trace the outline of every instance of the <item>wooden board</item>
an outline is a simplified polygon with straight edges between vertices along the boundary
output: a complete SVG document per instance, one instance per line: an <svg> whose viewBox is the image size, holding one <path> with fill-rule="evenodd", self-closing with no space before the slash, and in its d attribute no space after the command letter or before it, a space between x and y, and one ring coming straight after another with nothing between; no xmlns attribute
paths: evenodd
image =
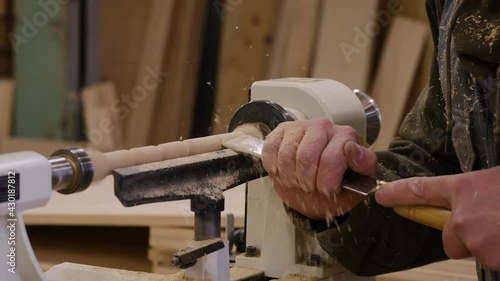
<svg viewBox="0 0 500 281"><path fill-rule="evenodd" d="M377 24L375 20L375 16L378 9L378 0L369 1L361 0L344 1L338 0L329 0L323 2L318 38L312 72L312 77L333 79L343 83L352 88L356 88L364 91L368 90L372 62L373 44L377 34L374 36L367 35L365 31L368 25Z"/></svg>
<svg viewBox="0 0 500 281"><path fill-rule="evenodd" d="M37 258L43 270L45 271L58 264L65 262L71 262L113 268L150 272L152 268L150 263L147 258L148 242L149 238L148 235L149 229L145 227L72 227L47 226L28 226L27 230L31 245Z"/></svg>
<svg viewBox="0 0 500 281"><path fill-rule="evenodd" d="M220 52L219 64L216 85L215 83L216 97L214 115L212 126L212 134L227 132L227 127L231 118L236 110L243 104L248 101L248 89L254 81L264 79L266 75L270 57L265 55L271 51L274 32L282 2L278 0L255 0L253 1L238 1L238 5L225 5Z"/></svg>
<svg viewBox="0 0 500 281"><path fill-rule="evenodd" d="M377 276L376 280L379 281L441 281L445 280L464 281L473 281L477 280L475 261L472 259L465 259L463 260L451 260L440 262L409 270L388 274Z"/></svg>
<svg viewBox="0 0 500 281"><path fill-rule="evenodd" d="M1 79L0 82L0 147L4 140L10 137L11 125L12 116L13 96L13 81L8 79Z"/></svg>
<svg viewBox="0 0 500 281"><path fill-rule="evenodd" d="M200 60L203 35L202 32L206 14L207 5L200 5L199 0L182 0L175 3L175 12L173 16L169 42L169 48L167 49L164 69L169 74L161 84L156 108L154 121L152 125L153 130L152 135L152 144L158 144L176 140L190 138L194 105L194 101Z"/></svg>
<svg viewBox="0 0 500 281"><path fill-rule="evenodd" d="M154 121L153 119L155 106L160 83L165 77L163 73L163 60L167 44L171 21L171 17L173 9L174 0L151 0L150 12L147 26L144 32L144 38L142 44L142 52L135 79L135 85L131 92L130 96L133 104L130 114L126 121L125 132L125 144L128 148L144 146L149 144L151 132L150 129Z"/></svg>
<svg viewBox="0 0 500 281"><path fill-rule="evenodd" d="M279 22L278 26L275 32L275 40L273 44L272 50L269 54L271 61L268 71L267 78L298 77L310 77L313 54L315 47L316 36L319 18L321 2L320 0L307 1L293 0L288 0L283 2L283 6L280 13Z"/></svg>
<svg viewBox="0 0 500 281"><path fill-rule="evenodd" d="M87 140L91 143L93 147L100 151L105 152L121 149L123 145L123 140L121 124L117 111L112 110L114 102L117 100L116 90L112 82L104 82L84 88L82 92L82 98L85 126L85 133Z"/></svg>
<svg viewBox="0 0 500 281"><path fill-rule="evenodd" d="M144 31L148 23L148 19L150 11L151 0L139 1L106 0L100 2L100 59L102 78L105 81L111 81L115 84L116 90L120 99L116 106L117 109L121 109L120 114L125 118L122 118L122 128L124 128L126 116L128 117L132 108L125 102L123 98L130 95L136 83L135 79L139 64L142 48L142 42L144 38ZM116 11L119 6L119 13Z"/></svg>
<svg viewBox="0 0 500 281"><path fill-rule="evenodd" d="M415 76L416 71L421 57L428 31L424 23L422 22L398 16L394 18L388 33L379 65L376 71L374 84L371 95L379 107L382 117L382 126L378 139L372 147L375 150L382 150L387 149L391 140L397 133L398 129Z"/></svg>

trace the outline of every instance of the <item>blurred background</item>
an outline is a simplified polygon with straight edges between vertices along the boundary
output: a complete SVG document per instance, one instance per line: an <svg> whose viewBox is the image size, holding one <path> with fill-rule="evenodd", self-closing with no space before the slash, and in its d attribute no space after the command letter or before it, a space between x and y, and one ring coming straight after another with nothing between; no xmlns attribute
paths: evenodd
<svg viewBox="0 0 500 281"><path fill-rule="evenodd" d="M37 151L47 156L59 148L78 146L107 151L162 143L226 132L229 121L235 111L248 100L248 91L253 81L283 77L312 77L333 79L370 94L381 108L383 123L381 136L372 149L383 149L387 147L403 118L427 84L433 49L423 0L190 0L0 0L0 153L24 150ZM82 213L73 212L75 206L67 203L65 207L55 207L25 215L31 239L44 270L62 261L68 261L133 270L170 272L169 258L192 234L191 223L184 221L175 227L147 211L141 220L136 216L131 219L121 213L101 214L98 207ZM404 275L388 275L378 280L475 280L473 262L462 263L456 261L452 265L436 266ZM175 210L190 214L189 209ZM158 213L164 209L151 209Z"/></svg>
<svg viewBox="0 0 500 281"><path fill-rule="evenodd" d="M2 116L0 124L0 151L5 152L29 148L46 154L62 146L91 146L104 151L148 145L224 132L235 110L248 100L248 90L253 81L283 77L314 77L334 79L372 95L381 108L384 120L383 136L377 148L384 148L395 133L400 121L427 83L432 47L423 1L399 0L342 1L332 0L254 0L147 0L141 1L121 0L0 0L0 74L3 79L0 84L0 96Z"/></svg>

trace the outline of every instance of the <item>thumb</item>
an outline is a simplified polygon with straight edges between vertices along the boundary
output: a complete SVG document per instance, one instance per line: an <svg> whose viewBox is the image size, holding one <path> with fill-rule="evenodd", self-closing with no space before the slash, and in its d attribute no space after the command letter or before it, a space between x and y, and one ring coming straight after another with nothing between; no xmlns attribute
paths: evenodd
<svg viewBox="0 0 500 281"><path fill-rule="evenodd" d="M377 171L377 164L378 166L377 158L374 152L352 141L348 141L344 146L344 154L346 158L347 164L351 170L363 175L374 177L376 177Z"/></svg>

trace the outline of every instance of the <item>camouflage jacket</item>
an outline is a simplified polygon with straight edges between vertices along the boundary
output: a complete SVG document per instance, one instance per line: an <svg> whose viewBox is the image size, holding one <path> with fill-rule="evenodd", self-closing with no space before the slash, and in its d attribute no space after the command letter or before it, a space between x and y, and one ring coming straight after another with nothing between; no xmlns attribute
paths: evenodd
<svg viewBox="0 0 500 281"><path fill-rule="evenodd" d="M378 152L379 165L378 177L387 181L416 176L433 176L459 173L479 169L484 169L496 165L493 131L495 120L494 116L500 57L500 0L427 0L426 5L435 47L429 85L422 93L400 128L398 137L394 139L388 151ZM348 269L358 275L376 275L415 267L446 259L442 243L441 232L399 217L393 210L379 206L371 196L364 203L357 206L334 227L327 227L324 222L310 220L291 210L287 210L293 222L301 229L314 232L322 247ZM500 279L500 274L484 269L478 265L478 280L492 281Z"/></svg>

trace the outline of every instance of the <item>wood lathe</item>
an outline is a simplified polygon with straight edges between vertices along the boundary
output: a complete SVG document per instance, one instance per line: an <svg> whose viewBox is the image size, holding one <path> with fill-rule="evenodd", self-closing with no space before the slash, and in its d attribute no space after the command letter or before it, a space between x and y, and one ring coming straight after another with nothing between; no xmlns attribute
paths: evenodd
<svg viewBox="0 0 500 281"><path fill-rule="evenodd" d="M321 249L316 240L296 230L288 219L281 202L271 185L259 160L252 156L222 148L222 142L245 134L262 138L282 122L325 117L338 124L351 126L356 129L361 143L369 147L377 138L381 120L377 107L371 98L336 81L323 79L291 78L256 82L251 86L251 101L243 106L234 114L226 134L106 153L76 149L59 150L49 159L32 152L23 152L0 155L0 212L1 218L0 245L0 279L16 281L137 280L252 280L264 280L275 278L294 280L373 280L352 275ZM114 177L115 195L125 207L151 203L190 199L195 218L194 240L172 257L171 263L182 269L181 273L171 276L135 272L64 263L42 273L30 245L22 219L22 210L39 207L46 204L53 190L66 194L84 191L93 181L97 181L111 173ZM245 251L236 255L235 261L231 263L229 242L221 236L220 212L224 209L224 191L241 184L247 184ZM9 244L13 236L16 245Z"/></svg>

